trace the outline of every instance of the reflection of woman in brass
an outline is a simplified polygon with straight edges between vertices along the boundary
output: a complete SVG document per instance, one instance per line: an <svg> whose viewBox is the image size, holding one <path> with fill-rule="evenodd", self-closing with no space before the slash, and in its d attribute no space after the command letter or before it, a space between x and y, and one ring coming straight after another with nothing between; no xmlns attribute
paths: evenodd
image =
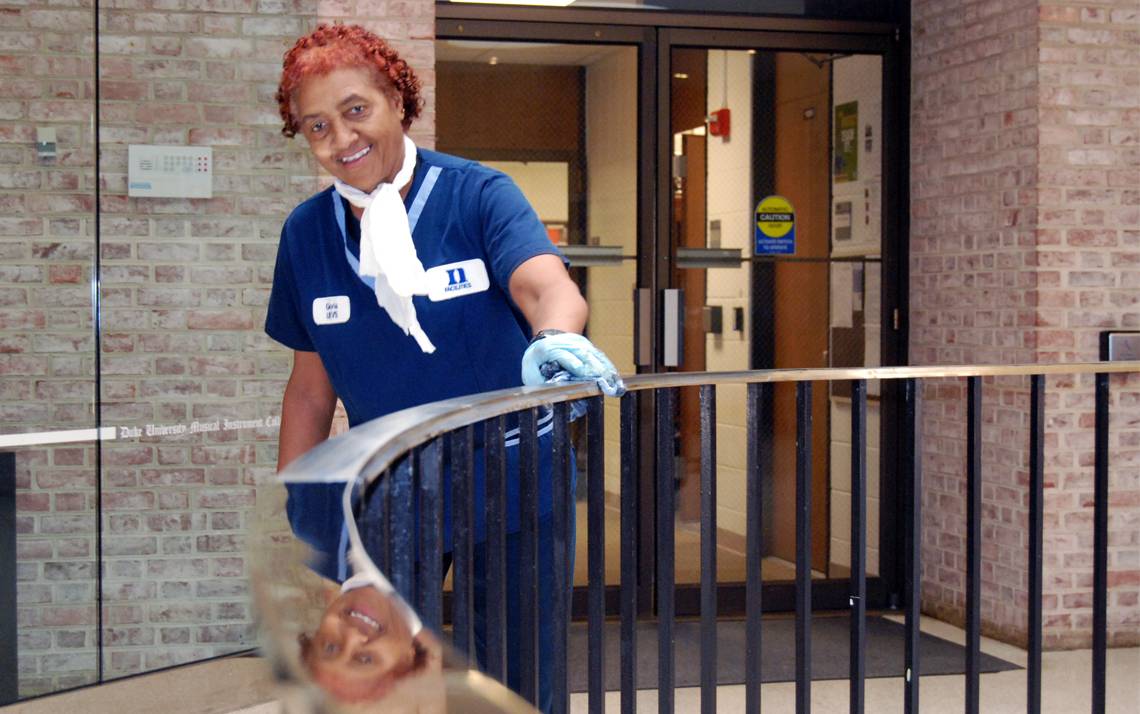
<svg viewBox="0 0 1140 714"><path fill-rule="evenodd" d="M441 649L438 642L403 603L383 593L369 582L354 578L346 582L340 593L329 591L330 601L313 635L300 635L301 659L306 669L326 692L342 703L377 701L388 695L400 680L423 674L438 673L441 667Z"/></svg>

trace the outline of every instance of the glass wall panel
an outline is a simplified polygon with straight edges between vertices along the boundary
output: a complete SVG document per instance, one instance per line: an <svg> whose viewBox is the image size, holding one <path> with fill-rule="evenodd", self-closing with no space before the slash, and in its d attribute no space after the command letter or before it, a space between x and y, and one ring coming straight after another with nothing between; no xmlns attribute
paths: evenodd
<svg viewBox="0 0 1140 714"><path fill-rule="evenodd" d="M264 336L263 325L281 226L292 208L326 184L303 141L283 138L275 93L284 51L319 21L363 22L392 42L432 86L431 40L434 22L429 1L397 21L380 21L365 3L322 16L316 0L182 0L96 4L21 1L0 12L0 386L0 703L246 649L256 645L245 547L253 529L285 532L283 488L273 482L281 395L292 364L292 353ZM435 130L431 91L423 117L411 130L417 141L430 147Z"/></svg>
<svg viewBox="0 0 1140 714"><path fill-rule="evenodd" d="M3 24L0 33L0 495L0 672L0 703L96 681L99 673L97 427L96 401L98 366L93 280L96 254L95 155L91 129L94 116L94 18L90 3L21 3L0 9Z"/></svg>
<svg viewBox="0 0 1140 714"><path fill-rule="evenodd" d="M100 174L101 414L115 436L103 444L104 675L111 678L247 649L255 645L245 548L258 499L272 497L278 487L265 482L274 472L280 396L292 362L289 353L271 343L262 331L280 226L291 208L318 187L303 144L283 139L273 97L283 52L310 23L302 17L281 14L281 7L247 4L198 6L180 3L164 13L116 5L100 9Z"/></svg>

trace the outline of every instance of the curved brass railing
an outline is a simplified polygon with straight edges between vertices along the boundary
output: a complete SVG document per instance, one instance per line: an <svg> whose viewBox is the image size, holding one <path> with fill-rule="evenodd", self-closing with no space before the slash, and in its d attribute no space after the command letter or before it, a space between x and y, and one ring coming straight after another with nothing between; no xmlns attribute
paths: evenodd
<svg viewBox="0 0 1140 714"><path fill-rule="evenodd" d="M313 474L320 474L320 481L341 482L363 478L368 482L412 449L452 430L498 416L544 405L601 395L600 391L593 383L567 383L556 385L507 389L456 398L410 408L365 423L319 445L293 463L279 475L282 481L313 481ZM851 368L784 369L718 372L676 372L630 376L624 380L629 391L705 385L826 381L922 379L947 378L1130 373L1140 372L1140 361L1058 364L970 365Z"/></svg>
<svg viewBox="0 0 1140 714"><path fill-rule="evenodd" d="M902 576L906 651L904 696L911 711L918 711L918 647L920 610L922 497L920 440L921 381L935 379L966 379L967 449L967 659L968 698L977 699L980 643L981 482L981 415L983 377L1027 377L1029 396L1029 533L1030 537L1029 700L1040 702L1044 412L1045 376L1094 376L1096 397L1094 520L1094 700L1104 700L1107 573L1109 374L1140 373L1140 360L1084 363L797 369L720 372L683 372L630 376L625 382L630 392L652 391L658 400L656 499L658 543L656 581L658 618L659 697L672 710L672 627L675 613L672 528L673 497L674 467L661 445L674 434L673 407L676 388L700 388L702 466L701 690L715 704L716 565L705 566L706 517L709 548L715 548L715 441L707 435L715 421L715 385L748 385L748 418L751 426L774 383L796 383L796 543L810 543L811 382L849 382L852 388L852 494L865 494L867 382L900 379L904 424L898 427L910 462L900 484L905 523ZM367 422L314 448L279 475L286 482L344 484L343 506L351 549L363 563L372 559L353 515L363 493L375 483L388 514L397 488L403 503L412 503L412 469L419 469L420 456L397 465L404 456L421 453L431 475L420 484L432 490L428 523L438 519L442 437L458 431L451 454L471 474L471 425L572 400L589 400L589 539L601 543L603 509L600 390L591 382L500 390L422 405ZM865 551L866 517L861 508L852 517L851 623L852 637L852 697L862 700L866 573L861 554ZM798 546L794 587L797 641L796 698L807 700L811 681L809 659L798 654L810 651L812 598L810 548ZM622 553L634 553L636 503L628 493L638 490L626 455L638 452L636 393L622 400ZM621 592L622 698L632 700L636 690L635 659L625 648L635 640L637 566L623 556ZM383 524L385 548L406 585L412 583L413 517L403 512L399 525ZM454 609L469 630L472 604L470 568L459 564L471 561L472 528L466 519L457 540ZM748 477L748 593L760 587L760 478ZM605 606L602 559L590 555L590 651L601 651ZM557 406L554 416L553 450L558 468L569 476L568 409ZM568 596L554 596L552 621L559 622L555 646L564 652L569 615ZM554 531L572 528L568 491L554 495ZM746 698L759 697L759 653L746 652ZM566 662L554 663L555 699L568 704ZM601 665L591 664L589 689L592 708L603 700ZM538 618L534 596L518 616L532 634ZM760 446L752 439L747 456L749 473L760 474ZM535 448L536 418L533 410L519 433ZM748 631L759 636L761 611L747 604ZM568 557L566 538L553 548L556 575ZM440 561L439 539L432 535L424 563ZM442 623L440 599L432 596L429 622ZM524 680L533 682L536 666L524 656ZM524 541L535 544L534 520L523 526ZM422 582L442 582L442 575L425 570ZM396 567L392 544L402 553L402 571ZM555 592L569 591L566 583L555 576ZM503 559L501 540L493 547L492 558ZM454 485L456 502L466 502L467 494ZM530 568L527 588L534 590L536 568ZM536 456L523 470L534 479ZM469 637L457 638L457 647L467 649ZM499 611L496 627L502 627L507 613ZM391 481L376 481L384 473L392 474Z"/></svg>

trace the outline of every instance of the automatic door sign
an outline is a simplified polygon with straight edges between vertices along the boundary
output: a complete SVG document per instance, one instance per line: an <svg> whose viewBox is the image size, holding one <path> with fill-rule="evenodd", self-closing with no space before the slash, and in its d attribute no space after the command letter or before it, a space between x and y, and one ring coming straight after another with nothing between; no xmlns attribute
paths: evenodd
<svg viewBox="0 0 1140 714"><path fill-rule="evenodd" d="M754 254L776 254L793 255L795 251L795 216L794 209L789 201L781 196L773 195L765 198L757 205L755 213L755 247Z"/></svg>

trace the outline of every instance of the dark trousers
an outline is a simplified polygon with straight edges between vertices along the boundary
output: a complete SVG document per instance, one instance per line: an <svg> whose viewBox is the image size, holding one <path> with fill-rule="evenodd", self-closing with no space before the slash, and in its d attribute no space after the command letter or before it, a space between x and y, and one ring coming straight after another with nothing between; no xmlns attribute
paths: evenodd
<svg viewBox="0 0 1140 714"><path fill-rule="evenodd" d="M547 713L551 711L553 699L553 669L556 657L566 657L567 653L555 653L553 643L555 623L551 607L554 597L553 538L553 520L548 517L538 522L538 680L538 709ZM522 638L521 629L521 551L522 537L519 532L506 535L506 584L507 686L517 693L521 691L522 672L521 661ZM486 661L487 623L487 548L485 543L478 543L473 547L474 559L473 567L475 658L480 662ZM574 520L570 519L568 571L566 581L571 584L566 594L569 600L572 580L575 541ZM450 565L451 553L445 556L445 572Z"/></svg>

